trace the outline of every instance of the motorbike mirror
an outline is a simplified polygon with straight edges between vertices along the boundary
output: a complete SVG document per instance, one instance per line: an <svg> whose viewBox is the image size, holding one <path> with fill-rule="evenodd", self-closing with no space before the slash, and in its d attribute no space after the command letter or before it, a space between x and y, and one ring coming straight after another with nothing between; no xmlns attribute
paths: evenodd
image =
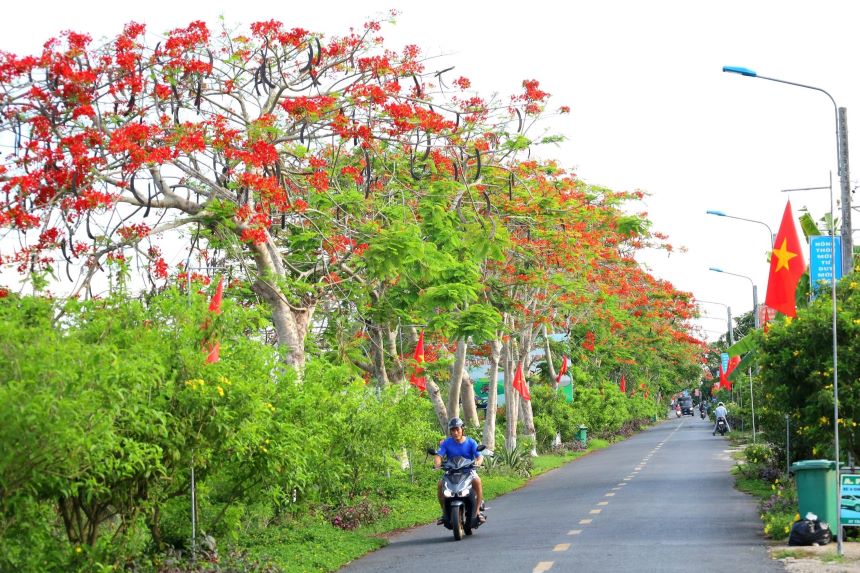
<svg viewBox="0 0 860 573"><path fill-rule="evenodd" d="M435 449L431 448L427 448L426 452L430 455L437 455L437 453Z"/></svg>
<svg viewBox="0 0 860 573"><path fill-rule="evenodd" d="M486 445L482 444L481 444L477 446L477 451L482 451L486 449Z"/></svg>

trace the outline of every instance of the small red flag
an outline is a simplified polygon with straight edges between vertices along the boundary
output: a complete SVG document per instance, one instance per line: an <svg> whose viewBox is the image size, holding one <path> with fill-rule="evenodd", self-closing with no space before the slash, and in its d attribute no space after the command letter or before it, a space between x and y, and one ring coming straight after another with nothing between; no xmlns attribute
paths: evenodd
<svg viewBox="0 0 860 573"><path fill-rule="evenodd" d="M562 363L556 378L556 384L560 383L560 380L563 375L567 372L567 368L568 360L566 356L563 356L563 358Z"/></svg>
<svg viewBox="0 0 860 573"><path fill-rule="evenodd" d="M521 396L525 400L530 400L530 393L527 386L523 373L523 369L522 364L519 364L515 374L512 386Z"/></svg>
<svg viewBox="0 0 860 573"><path fill-rule="evenodd" d="M207 363L214 363L220 361L220 342L216 341L215 343L208 347L208 353L206 360ZM206 351L207 349L206 345L204 345L204 351Z"/></svg>
<svg viewBox="0 0 860 573"><path fill-rule="evenodd" d="M204 340L203 347L203 351L207 353L206 363L217 363L220 359L220 341ZM221 277L209 306L209 311L216 315L221 313L221 306L223 294L223 277ZM208 329L211 323L211 318L207 318L202 327L204 330Z"/></svg>
<svg viewBox="0 0 860 573"><path fill-rule="evenodd" d="M423 331L419 334L419 338L414 351L413 358L418 365L410 377L410 384L422 391L426 391L426 379L423 375L424 370L420 365L425 363L424 354L424 334Z"/></svg>
<svg viewBox="0 0 860 573"><path fill-rule="evenodd" d="M223 277L221 277L217 286L216 291L210 303L209 307L209 311L215 314L221 314L221 306L223 294Z"/></svg>
<svg viewBox="0 0 860 573"><path fill-rule="evenodd" d="M788 316L796 317L795 295L797 284L806 268L799 239L792 214L790 201L788 201L785 208L781 224L773 245L765 304L770 307Z"/></svg>
<svg viewBox="0 0 860 573"><path fill-rule="evenodd" d="M626 394L626 381L625 374L622 373L621 379L620 382L620 388L621 392Z"/></svg>

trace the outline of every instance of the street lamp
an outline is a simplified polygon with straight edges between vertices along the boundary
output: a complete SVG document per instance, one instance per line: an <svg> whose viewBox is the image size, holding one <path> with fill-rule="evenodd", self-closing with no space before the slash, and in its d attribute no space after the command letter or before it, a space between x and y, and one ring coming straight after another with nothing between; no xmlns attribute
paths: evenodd
<svg viewBox="0 0 860 573"><path fill-rule="evenodd" d="M834 407L834 433L837 491L841 500L841 482L839 466L839 439L838 378L837 324L836 275L835 242L835 228L833 216L834 210L832 187L832 172L830 173L831 183L829 187L813 187L783 190L783 192L830 189L830 213L829 232L831 239L831 257L832 270L831 274L832 322L832 345L833 367ZM836 511L837 519L836 523L837 531L837 551L838 555L843 555L840 507Z"/></svg>
<svg viewBox="0 0 860 573"><path fill-rule="evenodd" d="M727 274L747 279L752 284L753 300L754 327L758 329L760 325L759 322L758 310L757 287L752 279L745 275L730 272L714 267L710 267L709 270L715 272Z"/></svg>
<svg viewBox="0 0 860 573"><path fill-rule="evenodd" d="M697 303L701 303L714 304L722 306L726 308L727 312L727 328L729 344L730 346L734 344L734 340L732 318L731 310L730 306L720 302L697 299L695 299Z"/></svg>
<svg viewBox="0 0 860 573"><path fill-rule="evenodd" d="M769 249L772 248L774 241L774 235L771 228L767 224L762 221L729 215L721 211L715 210L707 210L706 214L735 219L760 224L766 227L768 230L770 241Z"/></svg>
<svg viewBox="0 0 860 573"><path fill-rule="evenodd" d="M759 75L754 71L748 68L732 66L723 66L723 72L738 74L743 76L756 78L818 91L826 95L834 106L836 129L836 145L838 173L840 177L842 207L842 218L841 233L843 244L843 251L842 256L844 269L853 269L853 247L851 225L851 200L850 185L848 179L847 146L841 143L840 130L839 109L833 97L822 88ZM844 115L846 109L842 108Z"/></svg>

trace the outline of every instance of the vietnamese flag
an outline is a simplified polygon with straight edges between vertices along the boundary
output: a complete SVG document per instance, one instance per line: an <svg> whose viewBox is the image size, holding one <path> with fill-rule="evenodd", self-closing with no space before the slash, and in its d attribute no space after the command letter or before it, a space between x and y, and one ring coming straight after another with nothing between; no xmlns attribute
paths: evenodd
<svg viewBox="0 0 860 573"><path fill-rule="evenodd" d="M721 380L723 385L728 391L732 391L732 383L729 376L741 361L741 356L734 356L730 358L726 372L721 374Z"/></svg>
<svg viewBox="0 0 860 573"><path fill-rule="evenodd" d="M525 400L530 400L530 394L524 378L522 364L519 364L515 374L512 386L521 396Z"/></svg>
<svg viewBox="0 0 860 573"><path fill-rule="evenodd" d="M791 317L796 317L795 295L797 284L806 267L800 243L792 214L790 201L788 201L785 208L781 224L775 239L771 256L769 277L765 305Z"/></svg>
<svg viewBox="0 0 860 573"><path fill-rule="evenodd" d="M563 358L562 363L556 378L556 383L559 384L560 382L561 377L567 372L567 368L568 360L566 356L563 356Z"/></svg>
<svg viewBox="0 0 860 573"><path fill-rule="evenodd" d="M426 379L423 375L424 370L420 365L425 363L424 354L424 335L423 331L419 334L419 338L415 348L413 358L418 365L410 377L410 384L416 387L420 391L426 391Z"/></svg>
<svg viewBox="0 0 860 573"><path fill-rule="evenodd" d="M620 388L621 392L626 394L626 383L625 374L622 373L622 375L620 381Z"/></svg>

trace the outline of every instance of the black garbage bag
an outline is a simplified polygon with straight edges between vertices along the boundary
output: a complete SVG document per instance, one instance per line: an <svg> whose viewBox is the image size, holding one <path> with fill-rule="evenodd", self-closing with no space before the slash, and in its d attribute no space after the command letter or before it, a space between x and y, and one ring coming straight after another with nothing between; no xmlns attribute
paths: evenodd
<svg viewBox="0 0 860 573"><path fill-rule="evenodd" d="M832 539L832 534L827 523L819 521L817 518L813 520L809 519L801 519L795 522L792 526L788 542L788 546L798 546L827 545Z"/></svg>

